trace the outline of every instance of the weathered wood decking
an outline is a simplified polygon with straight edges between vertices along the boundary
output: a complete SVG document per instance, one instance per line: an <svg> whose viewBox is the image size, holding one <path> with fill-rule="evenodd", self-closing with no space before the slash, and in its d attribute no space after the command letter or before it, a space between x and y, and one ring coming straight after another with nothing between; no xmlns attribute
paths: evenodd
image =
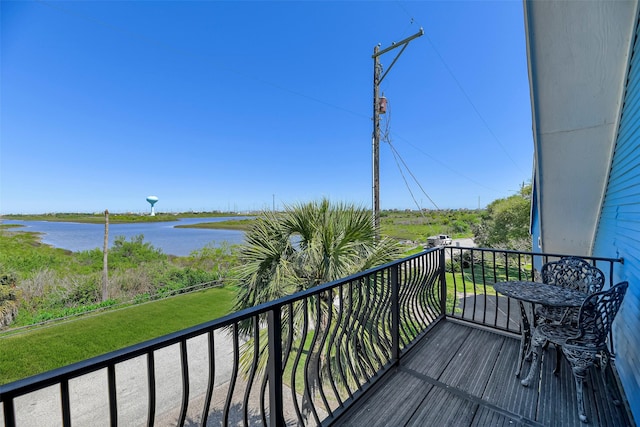
<svg viewBox="0 0 640 427"><path fill-rule="evenodd" d="M581 423L576 410L575 386L569 364L563 359L560 376L554 376L555 351L551 345L543 357L540 382L534 387L524 388L514 374L518 356L519 340L514 338L450 321L442 321L401 361L400 365L387 375L382 382L366 394L356 405L333 425L340 426L525 426L633 426L623 405L615 406L603 382L599 370L595 369L590 372L585 390L588 424ZM529 364L525 362L524 373L528 371Z"/></svg>

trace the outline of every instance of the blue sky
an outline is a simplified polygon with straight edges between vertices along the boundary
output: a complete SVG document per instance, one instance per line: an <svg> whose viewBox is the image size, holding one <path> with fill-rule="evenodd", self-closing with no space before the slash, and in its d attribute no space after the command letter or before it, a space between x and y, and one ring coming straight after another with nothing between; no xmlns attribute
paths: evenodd
<svg viewBox="0 0 640 427"><path fill-rule="evenodd" d="M393 144L380 143L380 200L382 209L435 208L430 199L440 208L476 208L517 191L531 176L533 148L522 5L521 1L350 1L227 1L80 1L1 1L0 150L0 213L89 212L147 212L146 195L158 195L157 211L250 210L270 208L322 198L371 206L371 167L373 47L380 42L382 49L425 28L425 35L412 41L382 82L381 89L390 102L382 122ZM397 53L397 49L380 57L385 71ZM394 158L392 146L401 158Z"/></svg>

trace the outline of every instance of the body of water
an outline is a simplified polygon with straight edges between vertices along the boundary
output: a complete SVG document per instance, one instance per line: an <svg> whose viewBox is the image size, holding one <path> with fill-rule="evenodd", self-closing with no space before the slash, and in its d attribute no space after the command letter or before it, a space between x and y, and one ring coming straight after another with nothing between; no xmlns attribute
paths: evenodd
<svg viewBox="0 0 640 427"><path fill-rule="evenodd" d="M174 226L210 222L244 219L250 217L215 217L213 218L183 218L175 221L142 223L114 224L109 224L109 245L112 246L116 236L124 236L128 241L132 237L143 235L145 241L160 249L166 254L181 256L189 255L192 251L208 246L218 247L225 242L232 244L243 243L245 232L237 230L210 229L192 228L178 228ZM22 225L20 231L42 232L42 242L55 247L76 251L90 250L96 248L102 249L104 242L104 224L94 224L63 222L3 220L2 224L15 224Z"/></svg>

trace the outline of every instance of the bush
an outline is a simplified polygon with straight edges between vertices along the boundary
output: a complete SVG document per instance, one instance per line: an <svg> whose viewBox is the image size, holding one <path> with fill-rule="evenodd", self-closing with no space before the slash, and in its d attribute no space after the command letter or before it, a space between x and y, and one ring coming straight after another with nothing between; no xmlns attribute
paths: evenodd
<svg viewBox="0 0 640 427"><path fill-rule="evenodd" d="M35 324L71 316L75 316L97 310L113 306L117 304L116 300L110 299L100 303L70 307L46 310L40 310L34 314L25 316L21 319L21 323L26 324Z"/></svg>
<svg viewBox="0 0 640 427"><path fill-rule="evenodd" d="M81 305L88 305L98 303L101 301L101 277L97 274L87 276L80 276L72 277L72 282L63 298L62 305L66 307L75 307Z"/></svg>
<svg viewBox="0 0 640 427"><path fill-rule="evenodd" d="M148 263L127 269L119 269L110 274L109 279L109 294L112 298L116 298L125 301L133 300L138 294L154 294L157 286L171 266L164 261L159 263Z"/></svg>
<svg viewBox="0 0 640 427"><path fill-rule="evenodd" d="M56 275L54 271L50 269L40 269L35 271L31 277L24 279L19 282L18 287L21 291L20 308L29 311L33 311L42 307L47 308L55 305L53 302L54 296L59 294L59 292Z"/></svg>
<svg viewBox="0 0 640 427"><path fill-rule="evenodd" d="M0 276L0 329L11 324L17 315L18 311L16 284L16 277L13 275L5 275Z"/></svg>
<svg viewBox="0 0 640 427"><path fill-rule="evenodd" d="M238 256L239 246L225 243L218 247L207 246L193 252L187 257L176 258L175 262L179 265L186 267L208 271L215 271L222 276L225 275L239 265L238 260Z"/></svg>
<svg viewBox="0 0 640 427"><path fill-rule="evenodd" d="M138 235L127 241L124 236L117 236L114 241L113 247L109 250L108 259L110 269L123 268L132 268L144 263L160 261L165 261L168 259L167 255L163 254L161 250L154 247L149 243L144 241L144 235Z"/></svg>

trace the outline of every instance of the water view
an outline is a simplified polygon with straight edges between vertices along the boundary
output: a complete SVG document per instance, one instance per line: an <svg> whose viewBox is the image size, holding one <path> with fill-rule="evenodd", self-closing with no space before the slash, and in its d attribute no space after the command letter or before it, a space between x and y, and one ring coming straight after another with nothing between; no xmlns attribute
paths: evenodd
<svg viewBox="0 0 640 427"><path fill-rule="evenodd" d="M117 236L124 236L128 240L132 237L143 234L145 241L160 249L166 254L185 256L193 251L204 247L208 245L216 247L226 242L230 244L238 244L243 242L244 236L244 231L234 230L190 228L178 228L174 226L210 222L244 219L249 217L212 217L210 218L184 218L169 222L114 224L109 224L109 245L111 246ZM104 240L104 224L95 224L63 222L9 220L2 220L3 224L17 224L25 226L19 230L42 233L42 242L55 247L76 251L90 250L96 248L102 248Z"/></svg>

